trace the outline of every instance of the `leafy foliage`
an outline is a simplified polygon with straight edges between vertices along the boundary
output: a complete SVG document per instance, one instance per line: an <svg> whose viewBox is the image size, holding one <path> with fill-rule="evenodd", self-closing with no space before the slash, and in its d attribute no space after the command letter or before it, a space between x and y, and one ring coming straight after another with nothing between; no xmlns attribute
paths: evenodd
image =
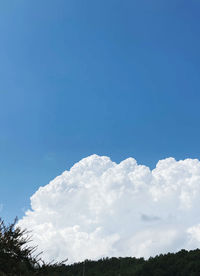
<svg viewBox="0 0 200 276"><path fill-rule="evenodd" d="M48 275L48 269L50 268L57 269L64 262L51 264L47 264L38 256L33 256L36 249L35 247L29 246L30 239L29 234L26 230L23 230L15 226L17 219L12 223L10 225L6 226L3 220L0 217L0 276L17 276Z"/></svg>
<svg viewBox="0 0 200 276"><path fill-rule="evenodd" d="M34 252L35 248L28 246L29 239L27 235L28 234L26 230L22 230L18 227L15 228L16 220L11 224L6 226L4 222L1 218L0 221L0 275L13 275L11 276L20 275L27 275L27 271L31 274L34 270L38 262L37 258L31 257Z"/></svg>

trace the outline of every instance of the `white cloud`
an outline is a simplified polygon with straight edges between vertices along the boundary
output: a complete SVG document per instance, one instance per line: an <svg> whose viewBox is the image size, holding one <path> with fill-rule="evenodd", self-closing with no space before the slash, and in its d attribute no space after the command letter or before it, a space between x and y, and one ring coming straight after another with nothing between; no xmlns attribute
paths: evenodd
<svg viewBox="0 0 200 276"><path fill-rule="evenodd" d="M188 249L199 247L200 243L200 161L191 159L177 161L171 158L159 161L155 169L151 171L147 166L138 165L135 159L129 158L117 164L106 157L92 155L75 164L70 170L57 177L47 185L40 188L31 198L31 204L32 210L28 210L23 219L19 221L19 225L33 231L33 242L38 245L38 251L44 251L43 257L48 261L69 258L69 262L80 261L86 259L96 259L106 256L126 256L147 257L162 253L176 251L183 248Z"/></svg>

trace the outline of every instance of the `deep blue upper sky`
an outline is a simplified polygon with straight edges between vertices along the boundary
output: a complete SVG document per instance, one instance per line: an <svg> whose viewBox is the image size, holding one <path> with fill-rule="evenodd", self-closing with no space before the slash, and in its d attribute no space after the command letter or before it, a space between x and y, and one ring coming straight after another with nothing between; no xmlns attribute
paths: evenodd
<svg viewBox="0 0 200 276"><path fill-rule="evenodd" d="M41 185L45 185L53 178L82 158L94 153L111 157L113 161L118 162L130 156L135 157L139 163L154 167L159 159L172 156L177 159L192 158L199 158L200 150L200 77L200 0L125 0L103 0L99 1L89 0L42 0L20 0L10 1L0 0L0 157L0 204L4 204L0 215L9 220L16 216L21 217L29 205L29 198Z"/></svg>

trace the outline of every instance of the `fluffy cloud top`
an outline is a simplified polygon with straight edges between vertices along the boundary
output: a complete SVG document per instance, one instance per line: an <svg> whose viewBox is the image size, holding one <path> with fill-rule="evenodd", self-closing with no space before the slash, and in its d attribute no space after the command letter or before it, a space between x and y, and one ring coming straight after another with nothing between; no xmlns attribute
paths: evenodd
<svg viewBox="0 0 200 276"><path fill-rule="evenodd" d="M34 243L39 245L38 250L44 252L43 256L47 261L69 259L69 262L75 262L87 259L96 259L106 256L126 256L147 257L162 253L177 251L183 248L190 249L200 247L200 161L195 159L189 159L177 161L173 158L169 158L159 161L155 169L151 171L147 166L138 165L135 159L129 158L117 164L104 156L92 155L75 164L70 170L57 177L47 185L40 188L31 198L31 204L32 210L28 210L23 219L19 221L19 226L32 230Z"/></svg>

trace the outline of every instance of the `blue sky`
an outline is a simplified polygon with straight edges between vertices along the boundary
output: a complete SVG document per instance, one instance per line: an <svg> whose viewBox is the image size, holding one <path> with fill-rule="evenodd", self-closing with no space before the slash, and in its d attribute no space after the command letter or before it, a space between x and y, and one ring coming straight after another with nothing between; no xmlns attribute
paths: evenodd
<svg viewBox="0 0 200 276"><path fill-rule="evenodd" d="M200 150L199 143L200 137L199 118L200 84L199 80L200 66L200 20L199 16L200 2L196 0L187 1L167 0L126 1L112 0L101 1L87 0L32 1L22 0L9 2L1 0L0 5L0 126L0 173L1 179L0 192L3 208L0 215L11 221L16 215L20 218L29 206L30 196L40 187L84 157L94 153L111 157L113 161L118 162L130 156L136 158L139 163L154 167L158 160L171 156L177 159L199 158Z"/></svg>

